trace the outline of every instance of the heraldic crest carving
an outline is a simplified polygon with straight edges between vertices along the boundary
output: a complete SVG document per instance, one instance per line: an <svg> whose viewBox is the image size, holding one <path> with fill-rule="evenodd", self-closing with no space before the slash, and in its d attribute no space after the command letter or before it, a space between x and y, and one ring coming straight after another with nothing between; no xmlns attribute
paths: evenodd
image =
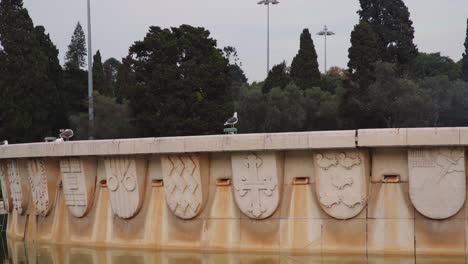
<svg viewBox="0 0 468 264"><path fill-rule="evenodd" d="M270 153L258 154L251 153L249 154L232 154L233 184L235 199L241 211L250 218L255 219L264 219L272 216L278 207L280 199L281 178L282 169L280 169L281 164L277 154Z"/></svg>
<svg viewBox="0 0 468 264"><path fill-rule="evenodd" d="M464 148L457 148L442 147L438 148L408 149L409 186L410 188L410 197L413 204L420 213L432 219L445 219L454 215L461 210L464 204L466 195L465 160Z"/></svg>
<svg viewBox="0 0 468 264"><path fill-rule="evenodd" d="M368 170L366 164L366 155L360 151L343 151L339 152L333 151L314 154L314 164L316 180L316 186L319 203L324 211L331 216L338 219L347 219L352 218L358 215L366 205L367 199L367 181Z"/></svg>

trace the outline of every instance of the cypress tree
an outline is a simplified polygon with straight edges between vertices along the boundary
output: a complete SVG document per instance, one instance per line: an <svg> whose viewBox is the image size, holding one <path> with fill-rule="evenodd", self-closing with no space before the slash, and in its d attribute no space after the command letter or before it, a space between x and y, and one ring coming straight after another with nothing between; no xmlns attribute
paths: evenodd
<svg viewBox="0 0 468 264"><path fill-rule="evenodd" d="M104 82L107 84L109 96L116 97L116 85L118 72L121 65L121 62L116 59L112 57L108 59L103 63L104 77Z"/></svg>
<svg viewBox="0 0 468 264"><path fill-rule="evenodd" d="M361 10L357 12L360 16L360 20L368 23L377 35L382 59L386 62L403 65L409 62L418 55L417 46L413 43L414 33L413 23L410 19L410 14L407 7L402 0L360 0Z"/></svg>
<svg viewBox="0 0 468 264"><path fill-rule="evenodd" d="M78 70L86 65L86 58L87 54L86 45L86 40L84 32L80 23L78 22L76 26L69 45L68 50L65 57L65 65L66 69Z"/></svg>
<svg viewBox="0 0 468 264"><path fill-rule="evenodd" d="M375 80L375 63L381 60L379 47L377 37L372 28L367 22L360 22L353 30L351 34L351 46L349 50L348 77L344 83L345 92L344 99L340 106L341 116L348 122L347 126L351 128L359 128L372 127L374 123L372 116L369 110L369 87Z"/></svg>
<svg viewBox="0 0 468 264"><path fill-rule="evenodd" d="M465 51L463 55L462 62L462 79L466 82L468 82L468 18L467 20L467 28L466 37L464 45L465 47Z"/></svg>
<svg viewBox="0 0 468 264"><path fill-rule="evenodd" d="M108 59L103 63L104 75L104 79L108 82L115 83L117 78L118 70L122 63L118 60L115 58L112 57Z"/></svg>
<svg viewBox="0 0 468 264"><path fill-rule="evenodd" d="M109 95L110 93L108 86L105 82L104 77L104 70L102 60L102 58L99 49L93 57L93 80L94 86L96 91L103 95Z"/></svg>
<svg viewBox="0 0 468 264"><path fill-rule="evenodd" d="M60 127L66 127L66 111L61 93L62 77L61 68L57 57L58 51L51 41L44 28L39 26L35 28L27 11L23 6L23 2L19 0L1 0L0 5L0 41L4 50L0 56L0 69L1 73L0 78L0 138L6 139L12 142L21 142L42 141L45 136L56 135Z"/></svg>
<svg viewBox="0 0 468 264"><path fill-rule="evenodd" d="M310 33L308 29L304 29L300 37L300 48L298 54L294 58L292 62L291 67L290 74L292 79L299 87L303 89L315 87L319 86L321 77L318 63L317 59L317 55L313 41Z"/></svg>
<svg viewBox="0 0 468 264"><path fill-rule="evenodd" d="M118 68L117 75L116 73L115 89L114 93L118 103L123 103L125 99L129 99L132 88L135 83L135 74L132 68L132 58L128 56L122 59L122 64Z"/></svg>
<svg viewBox="0 0 468 264"><path fill-rule="evenodd" d="M353 81L357 82L363 89L369 86L373 82L374 68L373 63L381 60L377 36L370 25L366 22L362 22L355 26L351 34L351 45L348 56L349 60L348 65Z"/></svg>

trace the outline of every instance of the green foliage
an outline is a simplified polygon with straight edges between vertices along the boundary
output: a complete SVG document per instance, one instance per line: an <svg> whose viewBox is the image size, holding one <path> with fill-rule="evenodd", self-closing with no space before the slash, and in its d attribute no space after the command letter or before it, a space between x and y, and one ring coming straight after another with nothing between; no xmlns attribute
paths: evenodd
<svg viewBox="0 0 468 264"><path fill-rule="evenodd" d="M119 66L117 71L115 83L114 88L114 93L118 103L122 103L125 98L130 98L130 92L132 88L135 84L135 74L131 64L132 59L129 57L122 59L122 63Z"/></svg>
<svg viewBox="0 0 468 264"><path fill-rule="evenodd" d="M45 136L55 135L60 127L67 127L66 112L63 101L61 77L62 73L57 57L58 51L46 33L43 27L34 27L27 11L23 6L22 1L6 0L0 2L0 41L4 49L0 53L0 137L14 143L21 142L42 141Z"/></svg>
<svg viewBox="0 0 468 264"><path fill-rule="evenodd" d="M463 58L458 64L438 53L418 53L413 41L414 33L408 10L402 0L360 0L362 9L359 13L361 20L351 34L348 69L344 70L334 67L320 77L314 44L308 30L303 31L300 38L300 48L289 70L285 62L273 67L264 82L248 84L235 48L227 45L222 51L207 30L186 25L167 29L152 26L143 41L134 42L126 58L119 61L112 57L103 63L99 50L93 57L93 73L95 89L95 139L106 139L149 136L178 136L222 133L223 122L237 110L240 121L237 126L240 133L285 132L380 127L467 126L468 120L465 115L468 111L468 28ZM20 142L41 141L46 136L56 135L58 129L68 127L68 119L75 132L75 139L86 139L88 135L87 72L81 69L86 63L86 42L83 30L78 23L68 48L64 72L58 62L58 51L42 27L34 26L21 0L1 0L0 5L0 139L6 139L13 143Z"/></svg>
<svg viewBox="0 0 468 264"><path fill-rule="evenodd" d="M468 82L468 18L467 21L467 29L465 42L464 44L465 50L463 54L462 63L462 77L463 81Z"/></svg>
<svg viewBox="0 0 468 264"><path fill-rule="evenodd" d="M341 94L332 94L317 87L303 90L291 82L283 89L277 86L266 94L262 92L262 84L255 83L248 87L241 88L241 94L235 104L236 108L239 112L239 132L244 133L287 132L297 131L339 129L340 123L337 110Z"/></svg>
<svg viewBox="0 0 468 264"><path fill-rule="evenodd" d="M366 22L360 22L354 29L351 34L351 46L349 50L349 61L348 66L349 68L348 77L344 82L345 93L344 98L339 107L340 114L345 121L345 126L349 128L366 128L378 126L369 108L369 87L375 80L375 70L374 66L376 62L381 60L378 42L378 38L371 26Z"/></svg>
<svg viewBox="0 0 468 264"><path fill-rule="evenodd" d="M78 22L73 33L70 44L68 46L68 50L65 57L65 68L69 70L78 70L86 65L86 58L87 54L86 45L86 40L84 32L80 23Z"/></svg>
<svg viewBox="0 0 468 264"><path fill-rule="evenodd" d="M106 80L105 78L104 67L102 62L102 58L99 49L93 57L93 88L101 94L104 95L109 96L112 94L112 90L111 83Z"/></svg>
<svg viewBox="0 0 468 264"><path fill-rule="evenodd" d="M110 58L105 61L103 65L104 77L104 81L106 84L108 89L106 93L110 96L116 97L116 86L118 73L119 69L122 66L121 62L114 58Z"/></svg>
<svg viewBox="0 0 468 264"><path fill-rule="evenodd" d="M135 85L130 94L130 105L136 115L136 123L141 132L141 136L172 136L219 133L226 118L233 114L233 104L230 94L230 80L228 62L221 50L217 48L216 40L210 38L210 32L202 28L197 28L187 25L183 25L177 28L165 29L152 26L143 41L138 41L130 48L131 68L135 74Z"/></svg>
<svg viewBox="0 0 468 264"><path fill-rule="evenodd" d="M65 69L63 74L64 92L64 96L66 99L67 107L70 114L75 114L79 112L87 112L88 107L87 103L88 97L88 76L87 71L69 69Z"/></svg>
<svg viewBox="0 0 468 264"><path fill-rule="evenodd" d="M342 90L343 90L344 83L346 79L346 74L345 70L343 70L337 67L332 67L326 74L322 75L321 84L320 86L322 90L326 91L332 94L334 94Z"/></svg>
<svg viewBox="0 0 468 264"><path fill-rule="evenodd" d="M430 100L426 101L431 112L426 126L444 126L449 125L452 121L459 122L460 120L453 119L454 109L461 109L465 108L466 102L461 101L456 97L461 96L466 101L467 97L464 94L468 87L468 85L460 85L461 81L451 81L447 76L439 75L440 76L431 77L419 80L419 86L429 94ZM461 112L466 113L466 108ZM466 126L467 121L464 121Z"/></svg>
<svg viewBox="0 0 468 264"><path fill-rule="evenodd" d="M119 69L119 68L122 64L120 61L112 57L105 61L103 65L104 73L104 77L107 82L111 83L115 83L117 80L117 76Z"/></svg>
<svg viewBox="0 0 468 264"><path fill-rule="evenodd" d="M244 71L241 69L242 64L239 60L237 51L234 47L230 46L228 46L223 48L224 55L229 62L229 74L231 78L232 82L239 84L246 84L248 80L245 75Z"/></svg>
<svg viewBox="0 0 468 264"><path fill-rule="evenodd" d="M290 83L291 79L288 68L287 69L286 63L284 60L283 62L277 65L273 66L264 82L263 87L262 89L263 93L267 93L272 89L276 87L283 89Z"/></svg>
<svg viewBox="0 0 468 264"><path fill-rule="evenodd" d="M396 65L387 63L378 63L376 67L376 82L370 86L370 109L384 123L386 127L405 127L460 126L467 125L468 121L464 115L468 109L468 104L466 92L468 89L468 85L458 80L452 81L446 76L441 75L415 80L404 79L399 77L396 70Z"/></svg>
<svg viewBox="0 0 468 264"><path fill-rule="evenodd" d="M305 89L319 86L321 78L319 67L317 59L317 55L313 41L310 33L308 29L304 29L300 37L300 48L297 55L293 59L291 66L290 74L292 79L300 88Z"/></svg>
<svg viewBox="0 0 468 264"><path fill-rule="evenodd" d="M348 56L349 58L348 66L354 82L358 83L360 88L364 91L374 80L374 68L373 63L381 60L378 42L378 38L371 26L366 22L362 22L355 26L351 34L351 45Z"/></svg>
<svg viewBox="0 0 468 264"><path fill-rule="evenodd" d="M461 71L460 66L451 59L449 57L441 56L440 53L419 53L417 57L412 61L409 67L408 76L414 79L420 79L428 77L441 76L439 75L447 76L451 80L459 79L461 75Z"/></svg>
<svg viewBox="0 0 468 264"><path fill-rule="evenodd" d="M94 92L95 116L94 139L107 139L130 138L136 136L136 130L133 124L133 120L131 112L127 102L120 104L116 102L115 98L105 96ZM86 140L88 137L88 114L83 112L75 114L70 117L71 123L75 133L74 139L79 140Z"/></svg>
<svg viewBox="0 0 468 264"><path fill-rule="evenodd" d="M416 46L413 42L414 36L414 30L408 9L402 0L391 0L387 1L377 0L360 0L361 9L358 13L362 22L367 22L376 34L378 38L378 43L381 57L384 62L395 63L399 66L406 64L416 57L418 52Z"/></svg>
<svg viewBox="0 0 468 264"><path fill-rule="evenodd" d="M376 64L376 82L370 86L369 101L369 108L375 115L386 127L391 128L411 126L417 126L424 123L427 119L425 116L428 112L428 100L430 100L430 95L423 90L419 89L418 85L412 81L404 79L398 78L395 65L381 62ZM422 125L427 127L427 124Z"/></svg>

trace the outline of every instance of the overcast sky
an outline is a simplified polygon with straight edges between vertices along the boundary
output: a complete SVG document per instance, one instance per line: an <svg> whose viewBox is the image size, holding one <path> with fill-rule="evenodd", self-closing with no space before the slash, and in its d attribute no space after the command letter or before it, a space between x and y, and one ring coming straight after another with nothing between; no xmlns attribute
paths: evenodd
<svg viewBox="0 0 468 264"><path fill-rule="evenodd" d="M262 80L266 74L266 7L256 5L257 0L206 0L192 1L182 0L178 1L164 0L92 0L93 38L93 51L100 49L104 60L110 57L123 58L128 52L128 48L134 41L143 39L150 25L169 27L185 24L206 27L218 41L219 48L229 45L236 48L249 81ZM345 67L348 61L347 54L351 30L358 21L357 11L359 7L359 0L281 0L280 4L271 8L271 65L286 60L289 65L299 48L299 35L303 28L308 28L314 33L320 31L325 23L337 34L328 40L328 66L335 66ZM439 52L458 61L462 55L468 15L468 0L406 0L416 32L415 41L421 52ZM43 25L60 51L60 57L62 61L76 23L80 21L86 31L86 0L24 0L24 4L36 25ZM324 46L323 39L318 36L313 36L319 58L320 69L323 69Z"/></svg>

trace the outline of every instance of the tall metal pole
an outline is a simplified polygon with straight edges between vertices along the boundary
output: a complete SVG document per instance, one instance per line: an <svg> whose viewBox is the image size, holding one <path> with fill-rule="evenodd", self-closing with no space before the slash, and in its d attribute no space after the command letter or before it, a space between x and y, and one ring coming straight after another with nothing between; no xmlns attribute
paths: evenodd
<svg viewBox="0 0 468 264"><path fill-rule="evenodd" d="M270 68L270 38L269 34L270 28L269 30L270 20L269 12L270 8L270 4L267 4L267 76L268 76Z"/></svg>
<svg viewBox="0 0 468 264"><path fill-rule="evenodd" d="M262 0L256 4L262 5L266 5L267 7L267 76L268 76L270 68L270 4L277 5L275 4L279 4L279 1L277 0Z"/></svg>
<svg viewBox="0 0 468 264"><path fill-rule="evenodd" d="M89 118L89 125L88 136L91 141L94 137L94 113L93 90L93 70L92 51L92 47L91 24L91 11L90 0L87 0L87 11L88 33L88 88Z"/></svg>
<svg viewBox="0 0 468 264"><path fill-rule="evenodd" d="M324 73L327 73L327 34L324 35L325 43L325 53L324 57L325 55L324 62Z"/></svg>
<svg viewBox="0 0 468 264"><path fill-rule="evenodd" d="M324 36L325 45L324 50L325 50L324 59L324 73L326 73L328 68L327 67L327 36L331 36L336 34L328 29L326 25L325 25L323 30L317 33L317 35Z"/></svg>

